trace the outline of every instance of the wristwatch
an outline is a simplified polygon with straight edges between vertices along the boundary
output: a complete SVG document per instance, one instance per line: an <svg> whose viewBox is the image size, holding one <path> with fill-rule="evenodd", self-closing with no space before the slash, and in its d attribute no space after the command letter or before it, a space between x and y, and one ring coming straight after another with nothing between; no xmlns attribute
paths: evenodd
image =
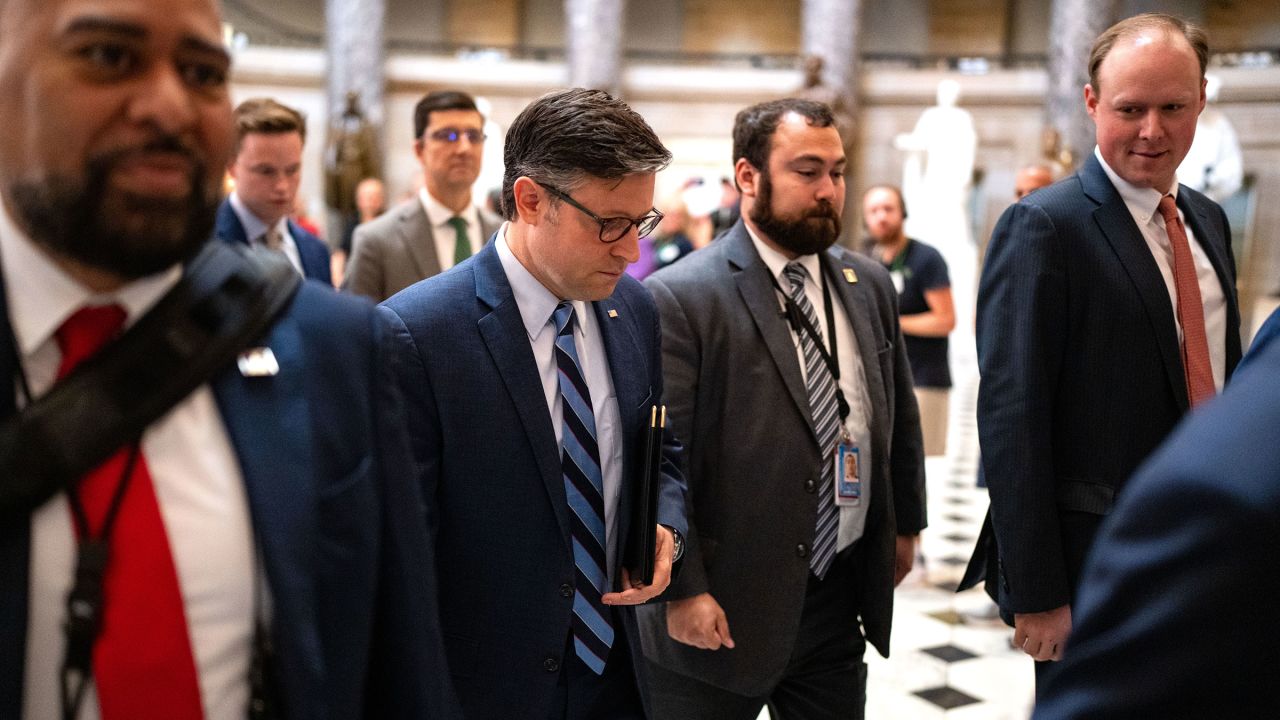
<svg viewBox="0 0 1280 720"><path fill-rule="evenodd" d="M674 528L663 525L673 534L674 548L672 560L673 564L681 559L683 555L685 546L682 534Z"/></svg>

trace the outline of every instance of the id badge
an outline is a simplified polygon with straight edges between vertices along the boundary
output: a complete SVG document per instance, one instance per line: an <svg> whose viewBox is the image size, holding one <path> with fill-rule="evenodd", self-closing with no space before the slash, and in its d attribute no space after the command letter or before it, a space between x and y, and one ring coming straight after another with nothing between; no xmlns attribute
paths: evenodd
<svg viewBox="0 0 1280 720"><path fill-rule="evenodd" d="M841 436L834 458L835 464L835 502L837 506L852 507L860 506L862 499L862 455L857 444L845 431Z"/></svg>

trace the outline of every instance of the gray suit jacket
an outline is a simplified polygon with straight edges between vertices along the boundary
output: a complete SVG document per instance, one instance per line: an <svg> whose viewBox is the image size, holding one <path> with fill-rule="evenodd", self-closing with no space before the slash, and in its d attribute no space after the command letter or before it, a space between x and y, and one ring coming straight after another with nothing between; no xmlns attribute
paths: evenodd
<svg viewBox="0 0 1280 720"><path fill-rule="evenodd" d="M419 198L416 194L377 218L356 228L353 236L352 253L347 265L343 289L381 302L412 284L441 273L441 264L436 251L431 224ZM478 209L482 234L486 243L501 225L502 219L483 209Z"/></svg>
<svg viewBox="0 0 1280 720"><path fill-rule="evenodd" d="M710 592L725 610L736 647L711 653L675 642L667 634L665 604L639 608L645 655L664 667L742 695L760 696L779 679L793 650L809 575L809 559L796 553L798 544L813 544L822 462L791 330L783 317L767 270L741 220L720 239L645 280L662 312L665 394L678 438L685 444L689 523L684 568L663 599L673 600ZM821 258L850 319L865 369L871 403L872 459L869 512L860 552L840 557L856 564L857 593L848 600L860 611L868 640L886 656L892 615L895 536L917 533L926 525L921 434L905 348L899 328L895 291L886 271L877 263L835 247ZM845 269L851 270L858 282L846 282Z"/></svg>

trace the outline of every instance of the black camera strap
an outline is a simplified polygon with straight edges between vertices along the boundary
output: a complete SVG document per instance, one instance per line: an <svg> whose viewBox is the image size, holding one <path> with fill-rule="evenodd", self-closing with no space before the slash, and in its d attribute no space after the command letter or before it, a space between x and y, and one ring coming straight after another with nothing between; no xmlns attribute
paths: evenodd
<svg viewBox="0 0 1280 720"><path fill-rule="evenodd" d="M0 476L7 480L0 488L0 521L25 516L60 491L66 491L78 533L76 569L73 586L67 597L66 648L61 676L63 718L74 720L92 677L92 650L101 627L110 532L139 457L139 445L145 429L236 359L237 355L263 336L292 299L302 280L283 255L210 241L188 265L181 280L123 335L86 361L39 399L31 399L20 361L16 366L27 401L23 409L0 424ZM99 534L92 535L76 488L80 478L123 447L130 450ZM270 659L261 656L263 629L255 627L255 664Z"/></svg>

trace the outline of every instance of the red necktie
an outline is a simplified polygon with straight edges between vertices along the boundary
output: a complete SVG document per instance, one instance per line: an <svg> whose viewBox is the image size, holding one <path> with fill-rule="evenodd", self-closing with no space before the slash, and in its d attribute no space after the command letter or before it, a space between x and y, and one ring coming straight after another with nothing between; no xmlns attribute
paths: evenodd
<svg viewBox="0 0 1280 720"><path fill-rule="evenodd" d="M1205 328L1204 312L1197 274L1188 239L1178 214L1174 198L1169 194L1161 198L1158 208L1165 222L1166 231L1173 251L1173 272L1177 297L1177 316L1183 331L1182 355L1190 405L1194 407L1213 397L1216 393Z"/></svg>
<svg viewBox="0 0 1280 720"><path fill-rule="evenodd" d="M144 458L139 454L108 539L109 559L104 581L104 600L101 631L93 650L93 670L102 720L130 720L136 718L163 718L177 720L199 720L203 713L199 688L178 579L151 477ZM55 334L63 358L57 375L59 380L121 332L126 313L119 305L82 308L70 317ZM99 537L109 506L123 476L132 447L124 447L84 477L77 489L91 535Z"/></svg>

